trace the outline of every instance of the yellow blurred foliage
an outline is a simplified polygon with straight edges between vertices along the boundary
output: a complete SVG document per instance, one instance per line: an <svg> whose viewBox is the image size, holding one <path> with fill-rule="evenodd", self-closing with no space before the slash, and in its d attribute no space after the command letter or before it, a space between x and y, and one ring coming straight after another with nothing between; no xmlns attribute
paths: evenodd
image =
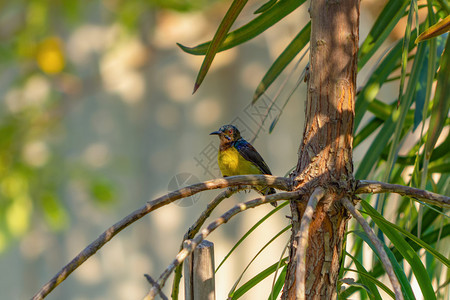
<svg viewBox="0 0 450 300"><path fill-rule="evenodd" d="M3 195L11 199L13 199L19 196L20 195L28 194L29 186L28 187L28 182L25 176L18 172L13 172L7 176L6 175L2 181L1 180L0 190Z"/></svg>
<svg viewBox="0 0 450 300"><path fill-rule="evenodd" d="M31 200L27 195L23 195L14 199L13 203L7 208L6 213L6 223L9 230L13 235L18 236L23 235L27 230L29 226L30 216L32 208L32 204Z"/></svg>
<svg viewBox="0 0 450 300"><path fill-rule="evenodd" d="M50 74L55 74L60 73L63 69L65 65L65 59L62 47L62 43L60 39L56 37L50 37L45 39L38 45L36 57L37 62L39 66L45 73Z"/></svg>

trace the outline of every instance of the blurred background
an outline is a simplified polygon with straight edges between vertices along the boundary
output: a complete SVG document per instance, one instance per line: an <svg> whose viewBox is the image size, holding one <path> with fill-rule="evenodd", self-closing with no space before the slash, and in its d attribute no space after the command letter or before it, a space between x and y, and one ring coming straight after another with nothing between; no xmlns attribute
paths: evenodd
<svg viewBox="0 0 450 300"><path fill-rule="evenodd" d="M269 135L269 126L279 114L290 93L294 91L306 60L287 69L256 106L249 105L255 89L269 67L290 41L309 20L307 3L274 27L252 41L218 55L205 81L196 94L192 95L193 85L203 57L183 53L175 43L191 46L210 40L231 2L214 0L154 0L142 1L101 0L83 1L18 0L0 2L0 106L0 290L2 299L28 299L70 260L107 228L145 203L178 187L220 176L216 161L218 138L208 134L227 123L237 124L245 139L252 140L259 132L254 144L276 176L285 176L295 164L303 126L305 85L301 84L294 92L273 132ZM127 228L78 269L49 295L47 299L141 299L149 289L143 273L157 278L177 253L184 233L218 191L212 191L160 209ZM288 224L288 208L273 216L252 234L216 275L216 299L224 299L243 268L268 240ZM215 243L216 266L246 231L273 207L265 206L244 213L213 233L208 239ZM244 277L242 282L278 260L290 234L285 233L263 252ZM361 42L367 33L381 3L373 5L365 0L362 9ZM239 194L223 202L212 216L217 217L237 203L255 197L255 192ZM262 2L250 1L233 28L247 23ZM251 293L253 299L266 298L271 288L272 276ZM369 71L368 66L359 74L361 83ZM171 280L163 290L170 296ZM274 99L276 103L271 111L267 109Z"/></svg>

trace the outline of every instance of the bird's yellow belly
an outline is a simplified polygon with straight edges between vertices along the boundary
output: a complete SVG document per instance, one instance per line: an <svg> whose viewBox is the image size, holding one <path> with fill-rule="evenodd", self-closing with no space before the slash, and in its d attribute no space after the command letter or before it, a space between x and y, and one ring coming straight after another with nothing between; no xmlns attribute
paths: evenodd
<svg viewBox="0 0 450 300"><path fill-rule="evenodd" d="M248 174L262 174L258 167L257 167L252 163L243 158L239 153L234 147L231 147L226 150L220 152L218 156L218 164L223 176L245 175Z"/></svg>

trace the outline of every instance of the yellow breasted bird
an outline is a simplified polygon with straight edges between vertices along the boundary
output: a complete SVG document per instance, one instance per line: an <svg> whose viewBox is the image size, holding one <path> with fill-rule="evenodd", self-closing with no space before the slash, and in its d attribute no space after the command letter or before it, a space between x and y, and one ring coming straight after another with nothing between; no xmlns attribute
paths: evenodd
<svg viewBox="0 0 450 300"><path fill-rule="evenodd" d="M220 139L220 144L218 156L218 164L222 174L224 177L238 175L263 174L272 175L271 171L261 156L252 145L242 138L238 129L232 125L224 125L217 131L210 133L210 135L218 135ZM276 191L272 188L265 186L258 186L257 191L263 195L274 194ZM277 206L275 201L272 205Z"/></svg>

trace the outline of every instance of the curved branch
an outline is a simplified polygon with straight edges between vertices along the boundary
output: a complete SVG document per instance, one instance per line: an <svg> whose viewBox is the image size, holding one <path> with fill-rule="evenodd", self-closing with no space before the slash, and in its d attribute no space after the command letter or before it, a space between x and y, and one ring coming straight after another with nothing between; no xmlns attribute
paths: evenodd
<svg viewBox="0 0 450 300"><path fill-rule="evenodd" d="M117 234L122 230L152 211L182 198L191 196L202 191L223 188L231 186L236 186L249 185L253 186L258 185L265 185L283 190L291 190L291 180L286 178L268 175L241 175L224 178L215 179L192 185L175 191L148 202L143 206L130 214L109 228L104 232L95 240L84 249L70 262L65 266L47 283L33 296L32 300L42 299L48 295L52 290L68 277L71 273L108 242Z"/></svg>
<svg viewBox="0 0 450 300"><path fill-rule="evenodd" d="M417 199L429 204L444 208L450 208L450 197L423 190L416 188L404 186L402 185L385 183L377 181L363 180L358 180L355 192L355 194L374 193L395 193L412 198Z"/></svg>
<svg viewBox="0 0 450 300"><path fill-rule="evenodd" d="M356 209L352 202L346 197L341 199L341 202L344 206L353 216L358 221L369 238L377 250L380 259L384 267L393 287L396 300L403 300L404 298L402 293L400 284L396 276L392 265L387 255L381 242L370 227L370 226L364 218Z"/></svg>
<svg viewBox="0 0 450 300"><path fill-rule="evenodd" d="M297 256L297 262L296 281L299 283L297 284L296 297L298 299L305 299L305 294L306 264L306 254L309 234L309 230L310 224L312 220L313 215L318 202L324 197L325 191L322 187L317 187L314 191L310 197L304 212L300 225L300 229L298 233Z"/></svg>
<svg viewBox="0 0 450 300"><path fill-rule="evenodd" d="M154 299L155 297L164 286L168 278L177 266L183 262L207 236L221 225L228 222L235 215L248 209L267 203L275 202L281 200L291 200L298 199L302 192L298 191L293 192L283 192L260 197L246 202L235 205L234 207L226 212L219 218L210 224L191 240L191 243L183 248L172 262L161 275L158 280L156 285L154 285L144 299L149 300Z"/></svg>

